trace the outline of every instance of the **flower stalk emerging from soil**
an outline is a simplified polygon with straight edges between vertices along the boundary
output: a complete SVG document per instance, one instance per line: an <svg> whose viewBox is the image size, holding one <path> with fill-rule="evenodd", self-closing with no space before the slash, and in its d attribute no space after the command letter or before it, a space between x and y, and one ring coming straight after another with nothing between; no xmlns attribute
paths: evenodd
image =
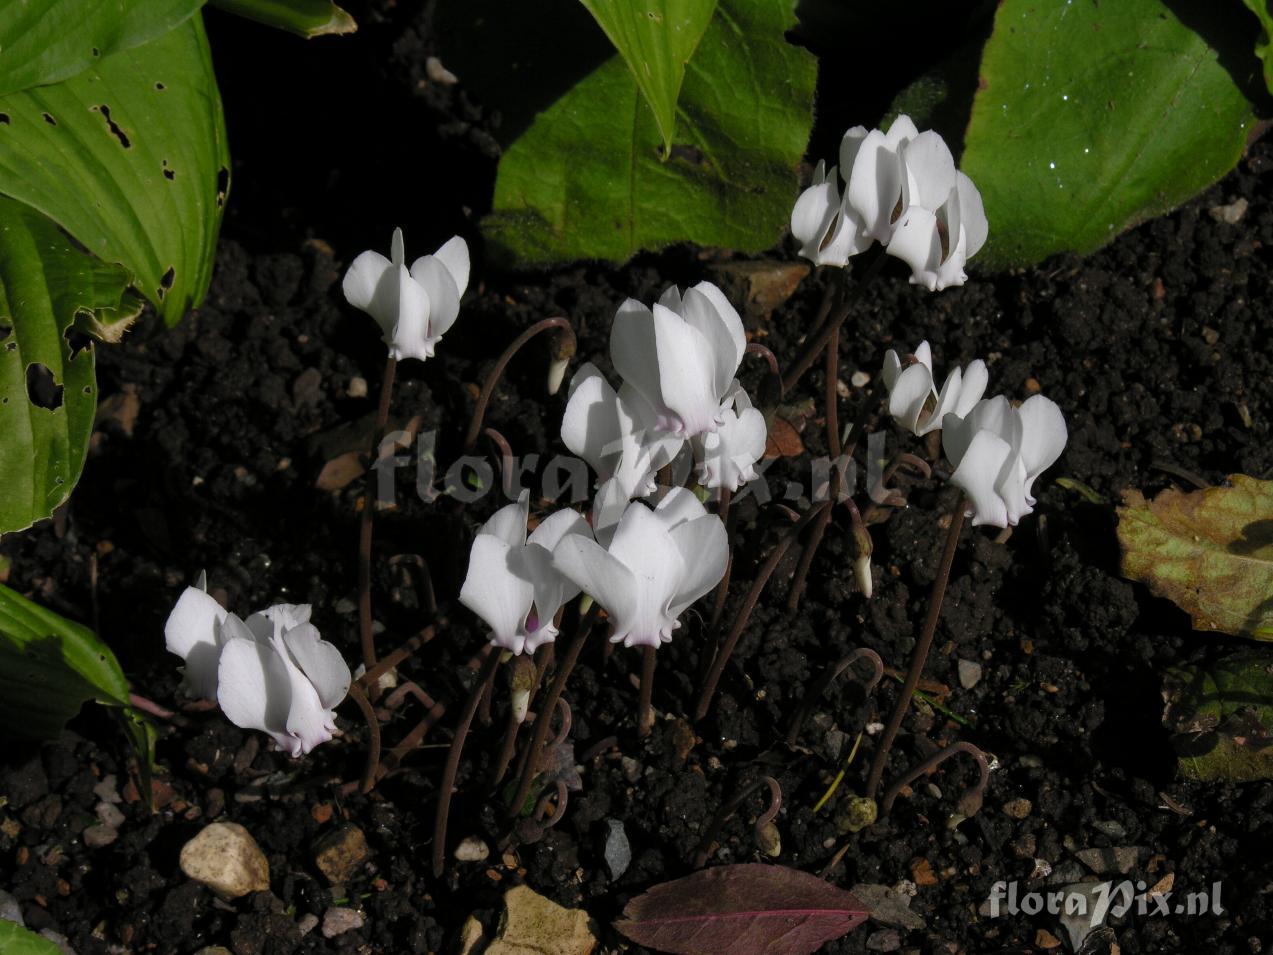
<svg viewBox="0 0 1273 955"><path fill-rule="evenodd" d="M704 867L718 846L717 838L723 825L751 795L763 786L768 786L770 800L767 808L756 820L753 827L758 848L766 855L774 857L780 854L781 844L774 822L782 808L782 790L780 784L772 776L764 775L744 786L727 802L722 806L708 827L699 843L692 861L693 868L698 869Z"/></svg>
<svg viewBox="0 0 1273 955"><path fill-rule="evenodd" d="M878 653L868 648L858 648L848 654L830 668L812 684L791 722L786 739L787 746L795 746L802 728L822 695L834 680L860 660L865 660L872 665L872 675L863 684L863 695L868 696L881 680L884 673L884 664Z"/></svg>
<svg viewBox="0 0 1273 955"><path fill-rule="evenodd" d="M980 811L989 775L989 764L984 752L971 743L960 741L939 751L906 772L889 786L881 802L881 813L888 814L901 790L920 777L931 772L948 759L960 753L969 754L977 763L979 774L978 781L959 798L956 809L960 820L973 817Z"/></svg>

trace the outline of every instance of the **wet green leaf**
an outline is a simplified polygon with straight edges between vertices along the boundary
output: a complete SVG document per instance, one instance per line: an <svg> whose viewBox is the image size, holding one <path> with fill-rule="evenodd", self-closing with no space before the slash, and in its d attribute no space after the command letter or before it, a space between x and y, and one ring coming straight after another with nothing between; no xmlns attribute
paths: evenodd
<svg viewBox="0 0 1273 955"><path fill-rule="evenodd" d="M201 18L195 17L146 44L106 56L97 64L60 83L0 96L0 192L23 202L49 217L100 258L128 269L139 292L152 301L171 325L206 294L228 178L229 163L219 98Z"/></svg>
<svg viewBox="0 0 1273 955"><path fill-rule="evenodd" d="M1118 535L1123 551L1122 571L1126 577L1145 583L1157 595L1171 600L1192 616L1193 627L1273 640L1273 483L1235 474L1229 478L1231 486L1188 492L1170 488L1148 502L1137 490L1126 491L1119 515Z"/></svg>
<svg viewBox="0 0 1273 955"><path fill-rule="evenodd" d="M7 955L62 955L63 950L59 946L14 922L0 919L0 951Z"/></svg>
<svg viewBox="0 0 1273 955"><path fill-rule="evenodd" d="M237 15L308 38L325 35L354 33L358 25L350 14L330 0L210 0L214 5Z"/></svg>
<svg viewBox="0 0 1273 955"><path fill-rule="evenodd" d="M787 43L783 33L794 21L790 0L722 0L686 72L677 108L676 137L667 160L658 126L622 57L612 56L546 105L504 153L498 171L492 212L482 224L498 260L521 267L580 259L626 260L641 249L657 249L682 240L752 252L771 246L787 222L797 190L796 168L806 146L811 123L815 64L810 54Z"/></svg>
<svg viewBox="0 0 1273 955"><path fill-rule="evenodd" d="M0 195L0 489L0 533L23 529L48 516L66 499L79 478L85 459L96 407L95 360L91 346L76 353L65 332L78 320L119 321L136 314L142 303L126 292L130 275L120 266L106 264L77 248L52 222L29 207Z"/></svg>
<svg viewBox="0 0 1273 955"><path fill-rule="evenodd" d="M1167 704L1163 722L1173 734L1172 741L1178 755L1181 772L1191 779L1241 782L1273 778L1273 654L1262 648L1241 651L1207 666L1173 668L1164 677L1164 694Z"/></svg>
<svg viewBox="0 0 1273 955"><path fill-rule="evenodd" d="M0 3L0 94L67 79L97 63L114 52L134 47L167 32L196 13L202 5L201 0L61 0L23 0Z"/></svg>
<svg viewBox="0 0 1273 955"><path fill-rule="evenodd" d="M675 125L677 102L688 63L710 22L718 0L581 0L622 56L643 96L653 112L666 149L671 150Z"/></svg>
<svg viewBox="0 0 1273 955"><path fill-rule="evenodd" d="M998 6L993 33L986 43L961 166L980 187L990 225L989 240L977 264L996 265L1031 264L1059 251L1091 252L1132 225L1172 209L1223 176L1240 158L1253 123L1252 107L1240 86L1247 63L1230 57L1237 79L1206 38L1231 35L1231 15L1247 15L1224 4L1181 5L1157 0L1120 0L1116 3L1044 3L1039 0L1005 0ZM1246 46L1252 74L1258 65Z"/></svg>

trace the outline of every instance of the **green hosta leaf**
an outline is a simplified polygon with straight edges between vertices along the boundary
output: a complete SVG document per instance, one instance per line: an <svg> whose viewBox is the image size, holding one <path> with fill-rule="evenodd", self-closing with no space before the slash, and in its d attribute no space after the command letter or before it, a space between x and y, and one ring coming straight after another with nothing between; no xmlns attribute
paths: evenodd
<svg viewBox="0 0 1273 955"><path fill-rule="evenodd" d="M329 0L212 0L213 4L232 13L308 38L324 35L354 33L358 25L349 13Z"/></svg>
<svg viewBox="0 0 1273 955"><path fill-rule="evenodd" d="M665 162L660 131L624 61L612 56L545 109L506 151L499 165L492 212L482 223L496 255L512 265L527 266L585 258L624 261L640 250L686 241L752 252L771 246L789 217L797 186L795 170L806 145L811 124L815 63L809 54L785 42L784 31L794 22L790 0L723 0L686 72L677 111L677 138Z"/></svg>
<svg viewBox="0 0 1273 955"><path fill-rule="evenodd" d="M11 199L0 197L0 489L0 533L22 529L47 516L67 498L83 467L96 406L94 356L91 347L74 354L64 333L78 318L105 321L120 320L140 310L140 302L125 292L130 277L121 266L107 264L76 248L54 224L35 211Z"/></svg>
<svg viewBox="0 0 1273 955"><path fill-rule="evenodd" d="M1175 4L1154 0L1054 3L1037 0L1003 0L996 13L994 31L985 47L961 166L980 187L990 225L988 244L978 257L979 264L1029 264L1061 251L1089 252L1103 245L1127 227L1172 209L1221 177L1238 162L1253 122L1252 107L1201 32L1177 18ZM1224 16L1224 11L1202 10L1203 17Z"/></svg>
<svg viewBox="0 0 1273 955"><path fill-rule="evenodd" d="M1239 782L1273 778L1273 655L1262 649L1243 650L1208 666L1174 668L1165 674L1164 693L1168 705L1163 720L1172 734L1182 773L1189 778L1206 781L1220 779Z"/></svg>
<svg viewBox="0 0 1273 955"><path fill-rule="evenodd" d="M202 0L16 0L0 4L0 94L60 81L81 72L114 52L134 47L167 32L194 14L202 5Z"/></svg>
<svg viewBox="0 0 1273 955"><path fill-rule="evenodd" d="M1259 37L1254 47L1256 55L1261 61L1263 65L1263 74L1265 85L1269 90L1273 92L1273 51L1270 38L1273 37L1273 13L1270 9L1269 0L1244 0L1245 5L1253 12L1258 19L1261 30Z"/></svg>
<svg viewBox="0 0 1273 955"><path fill-rule="evenodd" d="M93 700L109 706L130 707L128 683L112 651L87 629L29 601L11 589L0 584L0 723L8 732L24 738L39 739L55 737L67 720L76 715L83 703Z"/></svg>
<svg viewBox="0 0 1273 955"><path fill-rule="evenodd" d="M0 951L8 955L62 955L63 950L53 942L11 921L0 920Z"/></svg>
<svg viewBox="0 0 1273 955"><path fill-rule="evenodd" d="M1168 488L1148 503L1137 490L1126 491L1119 513L1118 535L1123 551L1122 571L1127 577L1146 583L1155 594L1171 600L1191 615L1193 627L1273 640L1273 483L1235 474L1229 478L1231 486L1188 492Z"/></svg>
<svg viewBox="0 0 1273 955"><path fill-rule="evenodd" d="M625 60L639 89L653 112L666 149L671 150L675 125L677 101L682 87L686 66L703 36L716 8L716 0L581 0Z"/></svg>
<svg viewBox="0 0 1273 955"><path fill-rule="evenodd" d="M167 322L174 323L206 293L228 177L229 167L220 102L201 20L195 17L153 41L106 57L97 65L57 84L0 96L0 190L46 214L104 261L120 263L133 274L136 287L158 307Z"/></svg>

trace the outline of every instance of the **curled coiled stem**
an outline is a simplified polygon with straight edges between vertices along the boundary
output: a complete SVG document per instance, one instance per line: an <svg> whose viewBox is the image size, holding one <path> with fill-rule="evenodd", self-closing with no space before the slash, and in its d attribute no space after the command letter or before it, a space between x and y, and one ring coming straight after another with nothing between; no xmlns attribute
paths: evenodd
<svg viewBox="0 0 1273 955"><path fill-rule="evenodd" d="M868 648L858 648L847 655L826 671L812 684L791 722L786 739L787 746L795 746L801 729L821 697L832 682L859 660L866 660L872 665L872 673L869 679L863 683L864 695L869 695L882 678L884 671L884 664L878 653Z"/></svg>
<svg viewBox="0 0 1273 955"><path fill-rule="evenodd" d="M900 489L889 488L888 484L895 476L902 474L929 479L932 475L932 470L927 461L913 454L902 452L896 455L885 469L876 483L869 490L869 495L872 502L878 505L890 507L906 507L907 499Z"/></svg>
<svg viewBox="0 0 1273 955"><path fill-rule="evenodd" d="M922 775L932 772L943 762L959 753L966 753L976 761L979 771L978 781L963 794L957 803L957 811L965 818L971 818L980 810L989 776L989 764L984 752L971 743L960 741L941 750L902 775L888 787L881 802L881 812L886 815L891 809L900 791Z"/></svg>
<svg viewBox="0 0 1273 955"><path fill-rule="evenodd" d="M728 802L723 805L709 826L697 848L692 863L694 868L703 868L717 847L717 838L721 828L750 795L766 785L769 789L770 799L768 807L757 819L753 827L759 844L763 847L770 845L773 837L770 828L782 807L782 789L776 779L768 775L757 778L745 786Z"/></svg>

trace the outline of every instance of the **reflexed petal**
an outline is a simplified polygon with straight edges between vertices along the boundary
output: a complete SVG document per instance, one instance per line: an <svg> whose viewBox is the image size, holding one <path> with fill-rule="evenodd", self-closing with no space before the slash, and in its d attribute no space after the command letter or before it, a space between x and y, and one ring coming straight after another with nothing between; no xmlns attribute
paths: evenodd
<svg viewBox="0 0 1273 955"><path fill-rule="evenodd" d="M611 329L610 352L613 365L624 381L642 394L658 413L663 413L666 408L660 387L660 372L653 313L650 309L633 299L628 299L618 309Z"/></svg>
<svg viewBox="0 0 1273 955"><path fill-rule="evenodd" d="M936 283L936 272L943 256L934 213L919 206L912 206L905 210L893 231L886 248L887 253L905 261L912 269L912 283L923 285L933 291Z"/></svg>
<svg viewBox="0 0 1273 955"><path fill-rule="evenodd" d="M831 233L823 242L816 263L841 267L846 266L849 259L870 247L873 241L863 230L863 223L857 213L847 204L847 194L841 201L839 218L835 220Z"/></svg>
<svg viewBox="0 0 1273 955"><path fill-rule="evenodd" d="M988 370L983 360L976 359L964 369L962 384L957 401L951 411L957 415L966 416L981 399L988 384Z"/></svg>
<svg viewBox="0 0 1273 955"><path fill-rule="evenodd" d="M396 227L391 238L391 257L392 263L396 266L402 266L405 262L405 248L403 231L400 227Z"/></svg>
<svg viewBox="0 0 1273 955"><path fill-rule="evenodd" d="M534 594L531 581L518 575L512 557L512 548L504 541L490 534L478 534L471 549L468 571L460 595L460 602L482 618L492 632L492 643L516 653L522 650L522 639L519 635L530 609Z"/></svg>
<svg viewBox="0 0 1273 955"><path fill-rule="evenodd" d="M411 278L405 267L399 266L397 270L397 281L382 283L394 289L392 314L396 320L392 326L390 353L399 361L409 358L424 360L433 355L434 341L429 338L430 301L424 288Z"/></svg>
<svg viewBox="0 0 1273 955"><path fill-rule="evenodd" d="M975 433L950 482L964 491L973 509L973 525L989 524L1000 527L1008 527L1008 516L1005 503L996 486L1005 466L1012 463L1013 454L1012 447L1004 440L991 432L982 430Z"/></svg>
<svg viewBox="0 0 1273 955"><path fill-rule="evenodd" d="M937 269L934 284L934 290L939 291L952 287L957 287L965 284L967 277L964 267L966 263L965 249L967 244L962 228L958 231L958 237L952 250L948 256Z"/></svg>
<svg viewBox="0 0 1273 955"><path fill-rule="evenodd" d="M915 363L902 369L889 393L888 411L902 426L915 433L918 421L925 405L933 393L933 381L930 368L922 363Z"/></svg>
<svg viewBox="0 0 1273 955"><path fill-rule="evenodd" d="M516 502L506 505L495 512L480 529L479 533L493 536L507 544L511 548L519 547L526 542L527 524L529 509L529 490L524 489Z"/></svg>
<svg viewBox="0 0 1273 955"><path fill-rule="evenodd" d="M554 566L566 577L572 581L607 611L617 632L630 626L637 613L637 584L633 573L600 545L586 536L572 534L562 538L553 554Z"/></svg>
<svg viewBox="0 0 1273 955"><path fill-rule="evenodd" d="M321 639L318 630L310 624L303 624L285 631L282 637L285 646L294 660L316 691L321 705L328 710L334 709L347 695L351 682L351 672L341 653L333 644Z"/></svg>
<svg viewBox="0 0 1273 955"><path fill-rule="evenodd" d="M275 626L275 632L285 631L309 622L312 614L312 604L276 604L260 612L262 616L271 621Z"/></svg>
<svg viewBox="0 0 1273 955"><path fill-rule="evenodd" d="M679 314L681 310L682 302L682 298L679 288L675 285L671 285L663 292L658 301L659 304Z"/></svg>
<svg viewBox="0 0 1273 955"><path fill-rule="evenodd" d="M653 310L653 326L655 330L660 390L663 404L680 420L667 429L686 437L715 429L719 412L719 396L714 390L715 358L712 347L707 339L680 316L657 304Z"/></svg>
<svg viewBox="0 0 1273 955"><path fill-rule="evenodd" d="M1030 495L1032 484L1035 478L1058 459L1067 442L1068 434L1063 414L1055 402L1040 394L1036 394L1024 402L1017 410L1022 425L1021 442L1018 449L1024 472L1024 494L1032 505L1035 501Z"/></svg>
<svg viewBox="0 0 1273 955"><path fill-rule="evenodd" d="M886 352L883 363L881 373L886 389L890 391L892 390L902 368L902 364L897 352L891 349Z"/></svg>
<svg viewBox="0 0 1273 955"><path fill-rule="evenodd" d="M615 632L611 640L622 640L626 646L641 645L657 646L670 640L675 621L669 614L669 605L687 571L683 564L677 547L665 524L644 504L637 502L629 505L621 520L608 550L609 555L630 570L635 584L634 614L631 618L615 622Z"/></svg>
<svg viewBox="0 0 1273 955"><path fill-rule="evenodd" d="M221 626L228 612L212 597L201 589L188 586L180 596L165 624L165 644L169 651L182 657L185 662L185 679L192 692L205 699L216 699L218 662L224 638Z"/></svg>
<svg viewBox="0 0 1273 955"><path fill-rule="evenodd" d="M957 175L956 187L959 195L960 218L966 237L966 244L965 254L967 258L973 257L984 244L988 233L988 225L981 194L971 179L960 171Z"/></svg>
<svg viewBox="0 0 1273 955"><path fill-rule="evenodd" d="M899 114L891 125L885 137L885 141L892 149L896 150L917 137L919 133L917 128L909 116L905 114Z"/></svg>
<svg viewBox="0 0 1273 955"><path fill-rule="evenodd" d="M896 144L890 145L880 130L872 130L862 141L851 171L847 176L847 189L848 203L861 218L865 232L872 240L888 242L891 234L893 213L901 194L903 171L896 149Z"/></svg>
<svg viewBox="0 0 1273 955"><path fill-rule="evenodd" d="M470 272L470 259L469 250L466 242L461 236L454 236L439 248L433 255L444 265L454 281L457 291L457 295L462 298L468 284Z"/></svg>
<svg viewBox="0 0 1273 955"><path fill-rule="evenodd" d="M1004 463L996 480L995 489L1003 501L1008 525L1015 526L1021 518L1031 513L1033 501L1026 493L1025 478L1025 470L1019 455L1014 451Z"/></svg>
<svg viewBox="0 0 1273 955"><path fill-rule="evenodd" d="M740 412L727 415L726 422L716 433L701 435L700 483L709 488L727 488L732 491L757 478L754 465L762 458L766 447L767 427L763 414L755 408L747 407Z"/></svg>
<svg viewBox="0 0 1273 955"><path fill-rule="evenodd" d="M958 467L974 435L980 430L988 430L1004 439L1008 439L1011 431L1008 419L1012 412L1011 406L1004 396L1000 395L977 403L966 416L947 414L942 423L942 437L943 449L950 463Z"/></svg>
<svg viewBox="0 0 1273 955"><path fill-rule="evenodd" d="M605 480L611 475L615 457L612 445L622 436L617 395L612 387L591 363L582 366L572 379L569 397L562 422L561 434L563 442L570 451L586 461Z"/></svg>
<svg viewBox="0 0 1273 955"><path fill-rule="evenodd" d="M524 553L526 571L533 587L535 610L540 623L536 640L527 639L527 650L532 653L540 643L547 642L554 635L541 632L545 627L552 624L553 619L563 605L578 595L580 588L553 566L552 553L563 538L572 534L591 538L591 532L582 516L572 510L562 509L545 519L531 535Z"/></svg>
<svg viewBox="0 0 1273 955"><path fill-rule="evenodd" d="M700 330L716 350L718 369L728 366L732 366L718 389L718 396L723 399L744 356L747 344L743 323L737 311L720 289L711 282L703 281L687 291L682 309L685 319ZM712 310L704 325L714 329L710 335L700 323L704 318L691 318L689 311L691 301L698 302L697 295L702 295L711 303Z"/></svg>
<svg viewBox="0 0 1273 955"><path fill-rule="evenodd" d="M838 168L843 171L844 177L847 180L852 170L859 152L868 134L868 130L864 127L859 125L848 129L842 138L839 148L839 161ZM834 172L836 167L832 167L832 173L826 178L835 179Z"/></svg>
<svg viewBox="0 0 1273 955"><path fill-rule="evenodd" d="M954 161L948 146L939 134L930 130L919 134L901 148L900 153L906 172L902 202L907 206L918 205L934 213L947 200L956 186L956 171Z"/></svg>
<svg viewBox="0 0 1273 955"><path fill-rule="evenodd" d="M331 739L335 729L334 716L321 702L317 691L288 653L282 637L274 637L273 644L276 655L282 662L288 679L290 692L290 703L285 725L287 734L295 740L294 744L285 747L293 757L309 753L318 745Z"/></svg>
<svg viewBox="0 0 1273 955"><path fill-rule="evenodd" d="M450 329L458 316L460 292L454 279L445 265L436 256L424 256L414 262L410 271L411 278L425 290L430 306L428 316L428 337L432 342L440 338Z"/></svg>
<svg viewBox="0 0 1273 955"><path fill-rule="evenodd" d="M663 523L666 530L670 531L680 525L707 515L707 510L694 492L685 487L673 487L664 489L656 504L653 512L656 518Z"/></svg>
<svg viewBox="0 0 1273 955"><path fill-rule="evenodd" d="M369 313L381 281L388 270L392 268L392 262L376 251L364 251L357 256L345 274L342 284L342 291L351 306Z"/></svg>
<svg viewBox="0 0 1273 955"><path fill-rule="evenodd" d="M687 607L715 587L723 577L729 561L729 552L726 528L717 515L709 514L695 520L679 525L672 530L671 537L680 555L684 571L677 581L669 612L673 618L678 618Z"/></svg>
<svg viewBox="0 0 1273 955"><path fill-rule="evenodd" d="M631 496L618 479L612 479L601 484L595 496L591 513L591 523L593 534L597 542L604 548L609 546L620 521L630 502Z"/></svg>
<svg viewBox="0 0 1273 955"><path fill-rule="evenodd" d="M963 383L963 374L959 368L955 368L947 377L937 397L934 408L925 418L923 425L915 433L922 436L940 428L945 415L956 410Z"/></svg>
<svg viewBox="0 0 1273 955"><path fill-rule="evenodd" d="M841 211L841 199L837 183L833 180L813 184L802 192L793 207L791 217L791 233L801 244L798 254L816 264L834 264L823 262L822 250L832 227L837 224Z"/></svg>
<svg viewBox="0 0 1273 955"><path fill-rule="evenodd" d="M656 490L655 471L673 461L684 445L685 439L677 435L656 430L658 415L654 408L644 396L633 387L625 383L619 390L620 419L633 436L639 449L631 464L625 459L621 471L626 472L630 466L634 473L640 470L643 480L632 482L631 496L644 496Z"/></svg>
<svg viewBox="0 0 1273 955"><path fill-rule="evenodd" d="M289 735L286 727L291 706L291 679L284 661L271 641L235 638L228 640L222 651L219 667L217 701L228 720L241 728L260 730L272 736L281 748L293 755L299 755L299 742Z"/></svg>
<svg viewBox="0 0 1273 955"><path fill-rule="evenodd" d="M927 367L931 374L933 367L930 344L927 340L923 340L915 350L914 355L917 361Z"/></svg>

